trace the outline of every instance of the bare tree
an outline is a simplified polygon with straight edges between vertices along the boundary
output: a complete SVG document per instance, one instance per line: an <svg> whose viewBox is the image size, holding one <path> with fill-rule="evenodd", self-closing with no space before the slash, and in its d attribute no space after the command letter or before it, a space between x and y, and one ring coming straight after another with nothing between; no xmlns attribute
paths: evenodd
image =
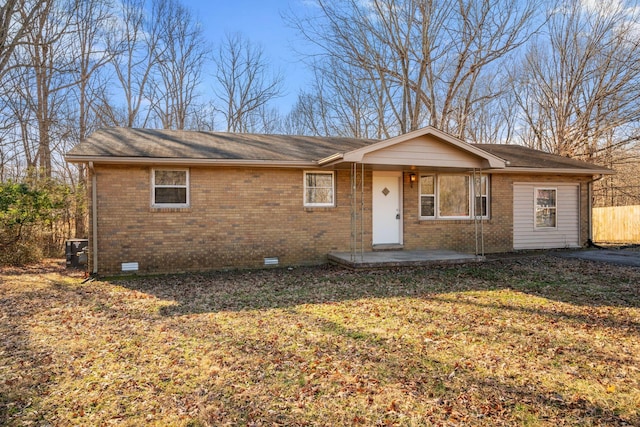
<svg viewBox="0 0 640 427"><path fill-rule="evenodd" d="M158 58L157 53L160 35L160 24L154 19L147 16L145 0L120 0L118 7L119 25L116 24L107 39L108 49L114 54L111 61L117 80L118 88L123 94L124 106L112 102L111 95L106 88L100 95L100 102L96 107L104 125L131 127L147 127L151 110L145 107L147 89Z"/></svg>
<svg viewBox="0 0 640 427"><path fill-rule="evenodd" d="M186 124L187 118L196 100L196 90L201 80L202 69L208 54L209 50L203 36L203 30L193 18L190 11L176 0L154 0L152 4L152 11L151 18L158 27L158 44L155 52L155 72L148 88L148 96L152 103L152 108L159 119L163 128L184 129Z"/></svg>
<svg viewBox="0 0 640 427"><path fill-rule="evenodd" d="M532 146L562 155L596 161L605 154L611 158L611 149L624 148L640 139L640 111L637 104L640 94L640 44L636 35L640 24L640 11L636 8L626 7L621 3L594 3L598 9L591 9L582 2L565 1L559 6L549 22L547 31L529 48L514 89L525 125L523 139Z"/></svg>
<svg viewBox="0 0 640 427"><path fill-rule="evenodd" d="M367 138L381 138L388 135L384 120L380 120L382 109L376 92L370 92L377 87L368 83L361 75L362 70L332 59L325 64L315 64L312 68L314 79L307 90L300 93L296 103L285 121L293 133L325 136L336 135Z"/></svg>
<svg viewBox="0 0 640 427"><path fill-rule="evenodd" d="M194 105L192 110L187 119L186 128L192 130L203 131L207 131L211 132L216 130L216 108L212 99L205 102L202 102Z"/></svg>
<svg viewBox="0 0 640 427"><path fill-rule="evenodd" d="M216 67L216 78L218 85L216 92L217 97L222 105L219 109L225 120L227 131L236 132L248 132L252 119L251 115L259 114L261 108L270 101L282 95L282 86L283 78L280 73L270 74L269 65L260 46L256 45L245 39L239 34L228 34L219 48L215 59Z"/></svg>
<svg viewBox="0 0 640 427"><path fill-rule="evenodd" d="M324 56L362 70L356 76L371 85L369 92L379 99L377 103L385 108L379 112L380 128L391 134L393 130L404 133L429 124L459 136L465 136L469 118L477 103L482 103L487 95L476 90L479 81L487 73L496 73L497 63L527 41L535 29L532 25L534 14L538 11L539 1L515 2L508 0L477 0L473 1L453 0L375 0L364 2L357 0L330 1L314 0L321 14L315 17L294 17L289 19L305 38L316 46Z"/></svg>
<svg viewBox="0 0 640 427"><path fill-rule="evenodd" d="M24 157L21 146L21 142L15 132L15 118L0 113L1 122L0 123L0 182L4 182L8 179L18 179L21 174L21 167L24 162ZM8 108L5 104L4 108Z"/></svg>
<svg viewBox="0 0 640 427"><path fill-rule="evenodd" d="M83 140L98 127L99 123L94 114L94 102L99 100L100 87L96 88L95 83L101 84L101 80L94 78L115 54L107 48L105 42L110 28L114 21L113 11L109 0L85 0L78 3L74 11L75 30L74 36L77 47L76 65L73 74L77 85L74 89L74 101L77 101L77 112L67 132L69 145L65 149L69 149L74 145ZM76 236L87 236L87 219L85 205L82 201L85 194L86 182L86 173L84 164L79 164L77 180L72 187L77 190L75 218L75 230ZM63 164L59 169L68 171L68 167ZM73 173L66 178L73 183Z"/></svg>
<svg viewBox="0 0 640 427"><path fill-rule="evenodd" d="M36 124L37 120L34 105L36 105L33 94L33 73L29 73L24 69L15 67L5 75L11 83L12 89L4 98L3 108L5 113L9 118L5 120L5 126L8 131L5 137L13 139L13 152L19 156L20 160L15 163L16 175L20 175L20 169L26 170L37 166L38 137ZM21 53L26 56L26 52L21 49Z"/></svg>
<svg viewBox="0 0 640 427"><path fill-rule="evenodd" d="M593 200L594 206L615 206L636 205L640 204L640 161L640 146L636 145L623 154L618 151L612 158L616 173L615 175L607 176L602 179L595 182L593 190Z"/></svg>
<svg viewBox="0 0 640 427"><path fill-rule="evenodd" d="M38 16L43 14L47 14L51 6L52 0L6 0L4 5L0 6L0 81L6 72L11 68L25 65L25 64L12 61L13 52L19 47L28 43L27 35Z"/></svg>
<svg viewBox="0 0 640 427"><path fill-rule="evenodd" d="M315 70L315 78L309 90L300 92L294 105L286 117L284 123L285 128L287 133L303 135L322 136L328 136L332 134L333 128L330 107L330 102L325 100L324 95L330 92L324 89L324 74L319 72L317 68Z"/></svg>
<svg viewBox="0 0 640 427"><path fill-rule="evenodd" d="M73 71L77 85L76 89L78 106L78 129L77 140L81 141L87 137L89 132L95 129L97 123L89 117L93 109L93 103L96 99L93 89L93 77L114 57L114 52L109 50L105 43L111 26L115 20L109 0L82 0L74 10L75 14L74 18L76 27L75 35L77 48L76 66Z"/></svg>
<svg viewBox="0 0 640 427"><path fill-rule="evenodd" d="M73 77L73 72L75 65L73 34L75 30L74 12L78 4L74 0L60 1L48 8L43 8L35 18L25 35L25 44L14 52L16 63L28 63L30 67L17 68L15 76L19 81L14 94L20 107L14 111L22 111L25 115L19 118L22 137L26 144L31 137L32 129L36 130L37 151L29 166L36 166L41 174L46 177L52 177L52 154L55 149L54 145L63 137L56 134L56 123L58 114L65 103L69 88L77 84Z"/></svg>
<svg viewBox="0 0 640 427"><path fill-rule="evenodd" d="M512 90L513 86L503 73L499 73L492 75L486 75L478 81L476 99L478 99L473 108L468 114L466 136L470 142L502 144L512 142L518 125L517 104Z"/></svg>
<svg viewBox="0 0 640 427"><path fill-rule="evenodd" d="M18 120L30 108L24 103L17 102L16 89L23 78L27 68L31 65L30 57L24 53L30 42L28 37L39 16L48 14L51 7L51 1L45 0L7 0L0 7L0 116L1 120L0 127L2 134L0 138L0 156L2 160L2 180L7 175L15 177L19 176L21 167L28 167L34 164L31 154L31 150L24 152L24 145L31 145L25 140L20 141L21 128L28 126L24 121L20 127Z"/></svg>

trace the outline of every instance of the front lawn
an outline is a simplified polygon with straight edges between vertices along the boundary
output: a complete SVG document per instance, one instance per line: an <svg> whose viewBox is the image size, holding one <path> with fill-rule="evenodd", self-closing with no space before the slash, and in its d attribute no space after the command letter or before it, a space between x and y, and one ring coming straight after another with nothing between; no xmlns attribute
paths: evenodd
<svg viewBox="0 0 640 427"><path fill-rule="evenodd" d="M111 280L82 284L79 275L69 275L58 264L25 270L0 269L0 425L159 425L210 426L239 425L268 426L417 425L640 425L640 269L539 255L479 264L355 272L332 266Z"/></svg>

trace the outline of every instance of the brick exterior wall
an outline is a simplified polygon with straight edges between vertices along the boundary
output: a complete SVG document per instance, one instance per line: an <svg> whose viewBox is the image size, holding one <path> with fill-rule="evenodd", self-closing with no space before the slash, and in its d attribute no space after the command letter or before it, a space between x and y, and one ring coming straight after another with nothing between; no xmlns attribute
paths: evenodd
<svg viewBox="0 0 640 427"><path fill-rule="evenodd" d="M404 247L408 249L446 249L469 253L475 253L477 240L478 250L481 251L481 243L480 232L484 237L484 249L486 253L511 251L513 247L513 205L512 188L510 177L505 175L492 175L490 179L489 200L489 208L490 218L477 223L473 220L419 220L419 186L416 182L412 189L408 183L408 177L405 173L404 182ZM478 239L476 240L476 226L478 231Z"/></svg>
<svg viewBox="0 0 640 427"><path fill-rule="evenodd" d="M329 208L304 208L303 203L303 169L208 167L190 167L190 208L159 209L151 207L151 166L128 166L96 165L98 221L98 272L104 275L120 273L123 262L139 262L139 273L152 273L211 270L233 268L258 268L264 266L264 257L278 257L280 266L326 263L326 254L333 251L349 251L351 242L351 175L349 170L336 171L336 206ZM475 249L475 225L473 220L418 220L418 185L411 186L406 172L403 176L404 230L404 249L449 249L473 253ZM513 183L530 181L543 182L586 182L590 177L577 178L558 176L533 177L522 175L494 174L490 182L490 219L483 222L485 252L505 252L513 249ZM358 214L358 246L362 237L365 250L371 250L371 171L366 171L364 190L357 198ZM581 241L588 239L587 186L581 185L582 207ZM362 194L364 198L364 209L360 209Z"/></svg>
<svg viewBox="0 0 640 427"><path fill-rule="evenodd" d="M590 176L581 177L557 175L541 175L535 176L511 174L492 174L490 178L489 219L483 220L481 227L485 253L497 253L513 251L513 191L514 183L525 182L554 183L580 183L580 242L585 243L588 239L588 188L586 183L590 180ZM406 172L403 177L404 197L404 249L446 249L475 254L476 246L476 223L472 220L420 220L418 207L419 199L419 186L416 182L412 189ZM480 239L477 246L481 248Z"/></svg>
<svg viewBox="0 0 640 427"><path fill-rule="evenodd" d="M157 209L151 207L151 167L129 167L96 165L98 216L98 271L102 274L120 273L122 262L138 262L141 273L191 271L236 268L253 268L263 266L265 257L278 257L281 265L317 264L326 261L327 253L333 251L348 251L350 242L350 171L338 171L336 181L336 208L304 208L303 203L303 169L236 168L214 168L190 167L190 208Z"/></svg>

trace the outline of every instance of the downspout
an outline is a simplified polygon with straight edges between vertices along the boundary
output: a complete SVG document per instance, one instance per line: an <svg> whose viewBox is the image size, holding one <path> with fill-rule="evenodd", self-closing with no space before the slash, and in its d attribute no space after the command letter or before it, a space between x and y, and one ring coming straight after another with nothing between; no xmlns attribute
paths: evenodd
<svg viewBox="0 0 640 427"><path fill-rule="evenodd" d="M98 269L98 254L97 231L97 178L93 162L89 162L89 169L91 173L92 179L92 191L91 189L92 197L92 242L92 276L97 275Z"/></svg>
<svg viewBox="0 0 640 427"><path fill-rule="evenodd" d="M593 236L592 213L593 206L592 197L592 184L595 182L600 180L604 178L604 174L601 174L598 178L592 179L587 182L588 188L588 238L587 245L593 247L598 247L593 241Z"/></svg>

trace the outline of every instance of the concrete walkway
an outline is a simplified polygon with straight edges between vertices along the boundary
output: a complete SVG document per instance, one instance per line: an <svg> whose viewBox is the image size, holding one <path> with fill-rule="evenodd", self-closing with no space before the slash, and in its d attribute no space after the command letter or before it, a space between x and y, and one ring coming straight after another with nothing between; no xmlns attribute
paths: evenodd
<svg viewBox="0 0 640 427"><path fill-rule="evenodd" d="M420 266L441 263L459 263L484 261L484 257L447 250L402 250L400 251L384 251L366 252L362 253L358 252L352 256L351 252L335 252L327 254L329 261L352 268L377 268L407 266Z"/></svg>

